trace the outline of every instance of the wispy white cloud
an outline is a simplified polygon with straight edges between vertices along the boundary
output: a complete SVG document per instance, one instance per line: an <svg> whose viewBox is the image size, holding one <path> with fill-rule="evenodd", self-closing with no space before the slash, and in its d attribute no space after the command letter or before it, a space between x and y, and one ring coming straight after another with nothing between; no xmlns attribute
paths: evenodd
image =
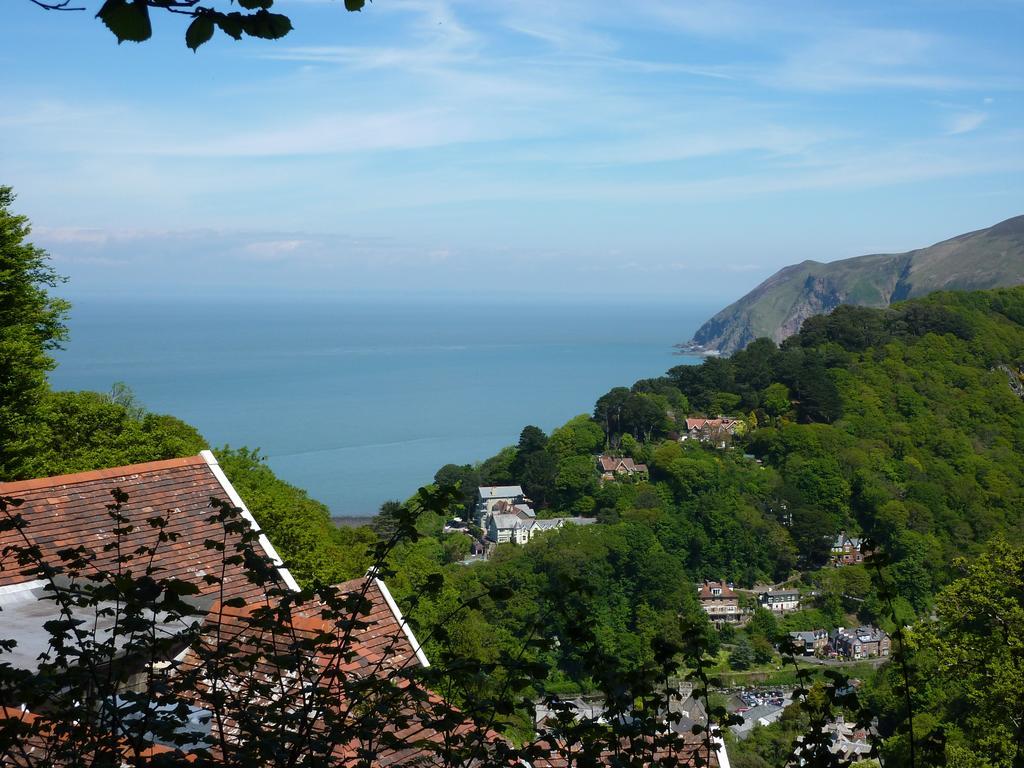
<svg viewBox="0 0 1024 768"><path fill-rule="evenodd" d="M1003 127L1019 123L1020 60L974 32L877 6L797 3L772 6L746 1L635 0L628 8L585 0L389 0L349 18L333 2L291 1L297 32L268 46L211 46L181 69L143 71L151 97L111 75L125 65L121 50L102 73L83 63L83 79L36 81L27 65L11 82L25 84L0 107L0 166L41 225L36 235L69 259L127 258L169 274L168 259L199 252L230 269L280 275L290 266L382 273L430 264L447 275L505 269L505 263L637 264L638 275L678 272L679 215L699 209L748 210L840 211L853 199L863 211L897 198L903 185L959 179L967 195L981 177L1001 174L1007 198L1015 187L1005 175L1024 168L1023 140ZM714 259L723 272L755 265L762 243L736 243L734 259ZM690 227L710 244L692 262L711 252L724 233L695 215ZM345 34L314 22L341 15ZM606 262L593 249L615 245L622 253ZM404 242L366 237L400 232ZM98 96L94 82L109 84Z"/></svg>
<svg viewBox="0 0 1024 768"><path fill-rule="evenodd" d="M947 46L940 36L924 31L913 29L867 28L847 28L828 32L786 54L778 65L767 67L761 77L766 83L775 87L815 91L885 89L904 89L930 91L971 89L991 84L977 75L954 71L945 65Z"/></svg>
<svg viewBox="0 0 1024 768"><path fill-rule="evenodd" d="M748 37L757 34L763 34L778 24L780 16L787 14L780 6L771 9L748 2L738 2L734 0L719 0L715 2L677 2L673 0L642 0L635 5L638 13L672 29L694 35L716 38Z"/></svg>
<svg viewBox="0 0 1024 768"><path fill-rule="evenodd" d="M954 135L968 133L975 130L988 120L989 114L985 112L975 111L965 111L954 114L948 118L947 128L947 132Z"/></svg>

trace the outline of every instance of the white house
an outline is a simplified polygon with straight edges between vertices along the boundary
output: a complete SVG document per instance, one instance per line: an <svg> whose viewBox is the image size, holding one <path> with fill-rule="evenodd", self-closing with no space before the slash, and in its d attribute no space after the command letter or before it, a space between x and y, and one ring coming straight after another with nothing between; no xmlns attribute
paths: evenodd
<svg viewBox="0 0 1024 768"><path fill-rule="evenodd" d="M530 506L521 486L484 486L478 487L478 495L474 511L474 518L478 526L485 529L487 525L486 517L493 513L507 511L511 508L519 508L528 516L532 517L536 515ZM499 506L503 508L500 510L495 508Z"/></svg>
<svg viewBox="0 0 1024 768"><path fill-rule="evenodd" d="M759 604L764 608L779 613L783 613L798 610L800 606L800 600L801 596L798 590L773 590L760 594L758 597Z"/></svg>
<svg viewBox="0 0 1024 768"><path fill-rule="evenodd" d="M583 518L569 517L542 519L538 519L517 514L503 513L493 513L488 516L486 535L489 540L496 544L510 543L525 544L538 534L560 528L567 524L580 525L588 525L596 522L595 518Z"/></svg>

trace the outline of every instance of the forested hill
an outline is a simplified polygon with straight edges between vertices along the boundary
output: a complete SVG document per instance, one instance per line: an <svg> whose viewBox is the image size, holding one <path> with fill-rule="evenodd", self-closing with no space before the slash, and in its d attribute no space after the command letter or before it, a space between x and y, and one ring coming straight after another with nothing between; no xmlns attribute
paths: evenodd
<svg viewBox="0 0 1024 768"><path fill-rule="evenodd" d="M440 520L423 522L425 537L394 552L394 589L406 601L432 581L445 586L434 599L420 601L409 611L419 627L434 627L455 605L501 586L515 595L507 604L479 600L427 648L433 657L479 665L519 652L522 638L540 630L550 644L530 653L551 669L548 685L601 686L603 677L651 663L653 642L678 636L678 615L701 618L692 585L701 579L728 580L740 587L784 581L810 594L805 608L780 623L754 623L737 638L722 632L725 647L753 647L772 660L770 644L786 631L875 624L891 631L917 621L927 634L932 614L947 617L939 593L961 573L957 558L982 562L1000 538L1020 543L1024 532L1024 287L983 292L940 292L884 310L847 306L806 321L803 330L780 345L762 338L731 357L675 367L664 376L614 389L599 399L593 415L579 416L547 436L535 427L526 427L518 444L477 465L447 465L437 472L438 481L461 481L469 499L476 484L522 484L544 516L574 514L597 517L599 524L553 531L524 546L499 545L495 558L468 567L454 563L452 541L462 534L442 534ZM985 704L978 670L961 676L954 662L932 654L914 660L933 683L916 706L931 713L917 723L917 739L948 733L971 755L1011 710ZM905 764L904 717L891 664L862 690L887 742L891 764ZM748 428L726 450L675 438L688 414L733 414ZM830 542L843 531L872 539L886 558L879 570L828 565ZM602 449L648 464L650 480L599 483L593 456ZM587 616L601 657L610 660L599 670L581 663L573 631L554 617ZM778 765L767 748L753 765ZM965 719L962 709L971 701L979 716Z"/></svg>
<svg viewBox="0 0 1024 768"><path fill-rule="evenodd" d="M768 337L779 342L798 331L806 317L829 312L841 303L884 308L895 301L922 296L937 290L975 290L1024 284L1024 216L1018 216L985 229L961 235L928 247L904 253L867 255L828 263L808 261L786 267L770 277L745 296L727 307L703 324L683 349L731 354L757 338Z"/></svg>

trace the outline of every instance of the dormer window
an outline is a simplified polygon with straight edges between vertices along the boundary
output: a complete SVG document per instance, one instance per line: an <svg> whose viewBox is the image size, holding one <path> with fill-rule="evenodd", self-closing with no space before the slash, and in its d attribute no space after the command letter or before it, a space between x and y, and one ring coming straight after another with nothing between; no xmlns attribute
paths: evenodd
<svg viewBox="0 0 1024 768"><path fill-rule="evenodd" d="M722 593L722 589L717 587L711 589L712 595L716 596L720 596Z"/></svg>

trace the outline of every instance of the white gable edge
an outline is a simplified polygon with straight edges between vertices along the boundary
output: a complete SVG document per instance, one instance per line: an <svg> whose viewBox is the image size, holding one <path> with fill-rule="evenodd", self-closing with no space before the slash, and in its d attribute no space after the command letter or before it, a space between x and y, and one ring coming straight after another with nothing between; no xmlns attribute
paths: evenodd
<svg viewBox="0 0 1024 768"><path fill-rule="evenodd" d="M294 591L300 591L300 587L287 568L283 566L283 561L268 538L264 533L242 499L224 473L212 451L203 449L200 454L227 495L229 500L235 507L239 508L244 519L248 521L252 530L260 534L258 540L261 547L274 564L287 586Z"/></svg>
<svg viewBox="0 0 1024 768"><path fill-rule="evenodd" d="M731 768L729 758L726 749L726 745L724 739L719 736L712 736L712 742L717 750L716 754L720 768Z"/></svg>
<svg viewBox="0 0 1024 768"><path fill-rule="evenodd" d="M422 649L411 628L405 620L397 604L383 580L376 576L374 569L367 576L373 578L381 592L390 610L401 627L414 650L418 660L423 667L429 667L430 663Z"/></svg>
<svg viewBox="0 0 1024 768"><path fill-rule="evenodd" d="M33 580L0 586L0 596L15 594L45 587L51 583L46 579L36 579Z"/></svg>

